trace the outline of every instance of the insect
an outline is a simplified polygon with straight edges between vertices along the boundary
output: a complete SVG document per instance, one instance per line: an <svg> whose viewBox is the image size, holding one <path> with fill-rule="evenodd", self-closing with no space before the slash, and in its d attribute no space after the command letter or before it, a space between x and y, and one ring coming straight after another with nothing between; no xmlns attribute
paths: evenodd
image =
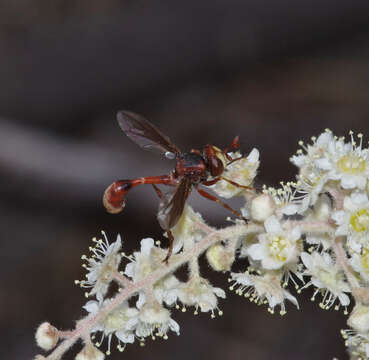
<svg viewBox="0 0 369 360"><path fill-rule="evenodd" d="M225 169L229 164L242 158L233 159L228 153L239 148L239 139L237 135L230 146L223 150L209 144L205 145L202 151L192 149L190 152L183 152L165 135L153 124L140 115L126 111L119 111L116 117L121 128L128 137L141 147L145 149L158 151L167 158L176 160L175 168L167 175L143 177L135 179L127 179L115 181L104 191L103 204L109 213L119 213L124 209L126 202L125 198L128 191L142 184L151 184L160 199L160 204L157 218L161 227L166 231L169 241L169 247L167 255L163 262L167 263L172 253L174 240L171 230L178 222L184 210L186 200L194 187L200 195L221 205L243 220L248 221L239 212L233 209L227 204L199 187L213 185L219 181L224 180L235 186L251 190L249 186L244 186L222 176ZM157 186L159 184L171 186L175 189L171 196L165 196Z"/></svg>

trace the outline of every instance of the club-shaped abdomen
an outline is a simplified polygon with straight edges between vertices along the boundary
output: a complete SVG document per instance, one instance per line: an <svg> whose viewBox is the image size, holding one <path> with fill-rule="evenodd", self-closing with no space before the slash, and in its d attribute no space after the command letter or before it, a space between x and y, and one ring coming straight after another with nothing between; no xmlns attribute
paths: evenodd
<svg viewBox="0 0 369 360"><path fill-rule="evenodd" d="M111 184L105 191L103 197L103 203L106 209L110 213L115 214L120 212L124 209L125 205L125 196L129 189L132 188L132 180L120 180Z"/></svg>

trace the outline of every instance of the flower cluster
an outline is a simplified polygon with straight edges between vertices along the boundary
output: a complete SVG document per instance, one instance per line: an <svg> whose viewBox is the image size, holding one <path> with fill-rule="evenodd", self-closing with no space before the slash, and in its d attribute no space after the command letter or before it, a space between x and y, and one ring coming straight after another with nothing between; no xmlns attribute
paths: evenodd
<svg viewBox="0 0 369 360"><path fill-rule="evenodd" d="M363 146L363 136L350 134L349 141L334 136L328 129L309 144L300 143L301 148L290 160L299 169L295 182L281 183L279 188L264 187L260 193L252 188L259 164L259 152L254 148L247 157L237 152L223 157L225 168L223 179L208 187L225 199L237 196L246 201L239 211L248 221L236 218L231 226L218 230L207 225L202 216L186 204L182 217L171 230L174 237L173 254L167 263L163 262L167 250L160 247L160 242L148 237L142 240L140 250L128 255L122 252L122 242L120 236L110 245L104 232L103 239L94 239L95 246L90 248L91 256L82 255L87 278L75 283L90 290L84 294L90 298L84 306L87 316L78 322L75 330L68 332L59 331L48 323L41 324L36 334L37 343L45 350L55 349L48 356L35 358L58 359L78 339L83 339L84 347L75 359L100 360L106 356L99 348L106 342L105 354L109 354L114 343L120 352L129 344L137 342L144 345L148 338L167 338L170 333L179 335L180 326L173 318L176 310L209 313L211 318L221 315L220 300L227 296L224 290L211 284L200 272L199 258L204 252L212 270L229 273L229 289L253 302L266 305L271 314L277 310L282 316L286 313L289 302L299 308L297 297L304 289L311 288L311 300L318 300L319 306L324 310L342 308L347 315L352 302L355 306L348 319L349 329L341 331L352 359L369 359L369 150ZM247 267L239 272L232 271L233 263L239 258L247 258ZM183 265L188 268L188 280L180 281L174 272ZM111 283L116 283L118 291L114 294Z"/></svg>

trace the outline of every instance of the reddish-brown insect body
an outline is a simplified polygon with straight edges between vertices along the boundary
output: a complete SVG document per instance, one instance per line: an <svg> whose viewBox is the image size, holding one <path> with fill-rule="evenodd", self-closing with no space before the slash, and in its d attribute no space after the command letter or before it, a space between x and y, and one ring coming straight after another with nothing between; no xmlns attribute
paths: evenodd
<svg viewBox="0 0 369 360"><path fill-rule="evenodd" d="M199 187L199 185L210 186L221 180L227 181L234 185L248 189L251 188L236 183L231 180L222 177L225 167L230 163L240 159L232 159L228 153L233 150L239 148L238 137L233 140L231 146L222 151L214 146L209 144L204 147L203 151L195 150L183 153L158 129L151 123L139 115L125 111L120 111L117 116L119 125L129 138L145 149L157 150L170 159L176 159L175 169L168 175L146 177L129 180L119 180L110 185L105 191L103 198L103 203L109 213L119 213L125 206L125 196L130 189L142 184L152 184L161 201L157 218L161 226L167 233L170 242L167 257L163 260L167 263L171 255L174 240L170 229L174 227L182 215L186 201L193 187L205 198L215 201L230 211L235 215L245 220L240 213L234 210L228 205ZM162 194L157 184L172 186L174 190L173 195L169 197ZM223 162L228 159L228 164Z"/></svg>

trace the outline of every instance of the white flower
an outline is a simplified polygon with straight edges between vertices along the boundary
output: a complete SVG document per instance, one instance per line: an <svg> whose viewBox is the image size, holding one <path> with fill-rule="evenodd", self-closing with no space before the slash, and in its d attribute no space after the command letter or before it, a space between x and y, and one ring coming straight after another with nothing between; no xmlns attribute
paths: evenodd
<svg viewBox="0 0 369 360"><path fill-rule="evenodd" d="M328 177L333 180L339 180L343 189L352 189L357 188L362 190L365 188L369 174L369 154L368 149L362 149L362 134L358 134L359 142L359 146L354 140L352 131L350 132L351 138L351 143L345 143L343 138L335 139L328 144L327 150L322 158L318 159L315 163L318 168L328 172Z"/></svg>
<svg viewBox="0 0 369 360"><path fill-rule="evenodd" d="M354 253L350 259L349 261L354 270L358 272L361 276L364 283L369 283L369 243L366 247L362 247L360 253Z"/></svg>
<svg viewBox="0 0 369 360"><path fill-rule="evenodd" d="M124 273L126 275L133 279L133 283L139 281L145 278L157 269L163 266L163 260L165 256L165 250L159 248L154 245L154 240L151 238L146 238L141 241L141 252L135 252L131 262L127 264ZM155 298L160 304L164 302L168 305L172 305L177 299L177 290L179 286L179 282L174 275L169 275L154 284L153 293ZM144 292L140 290L138 299L136 306L140 309L146 302L146 296Z"/></svg>
<svg viewBox="0 0 369 360"><path fill-rule="evenodd" d="M177 322L170 318L170 311L161 306L157 303L152 305L146 304L141 308L139 315L137 324L132 324L132 329L135 329L136 336L142 339L148 336L155 338L155 336L164 337L162 338L167 339L167 334L169 330L174 332L179 336L179 326Z"/></svg>
<svg viewBox="0 0 369 360"><path fill-rule="evenodd" d="M196 224L201 223L205 224L205 223L201 215L193 210L192 207L186 204L182 215L177 224L171 229L174 239L173 254L177 253L183 246L184 243L190 239L191 243L200 241L204 236L205 234L198 225L197 227Z"/></svg>
<svg viewBox="0 0 369 360"><path fill-rule="evenodd" d="M369 307L358 302L350 315L350 316L347 322L349 326L353 328L355 330L360 333L367 334L369 333Z"/></svg>
<svg viewBox="0 0 369 360"><path fill-rule="evenodd" d="M248 271L244 273L231 273L231 278L235 283L229 288L232 290L237 287L236 294L243 295L252 301L259 304L267 303L271 313L274 313L275 306L279 305L281 309L280 314L282 315L286 313L284 301L287 300L291 301L298 308L298 303L295 297L293 296L281 286L281 274L273 272L267 272L263 275L251 275Z"/></svg>
<svg viewBox="0 0 369 360"><path fill-rule="evenodd" d="M125 269L124 274L132 278L134 282L141 280L146 277L162 265L164 257L165 251L155 246L153 238L146 238L141 240L141 248L140 252L134 252L131 262L127 264Z"/></svg>
<svg viewBox="0 0 369 360"><path fill-rule="evenodd" d="M233 162L225 167L222 177L230 180L244 186L252 186L252 183L255 177L260 163L259 158L259 151L254 148L246 158L242 158ZM228 182L224 180L220 180L215 184L209 187L218 195L224 198L230 198L239 195L243 193L245 189L235 186ZM228 154L234 159L241 157L241 153L237 152Z"/></svg>
<svg viewBox="0 0 369 360"><path fill-rule="evenodd" d="M368 246L369 228L369 201L366 193L354 192L349 197L345 197L343 206L344 210L334 212L332 216L338 226L336 233L337 236L348 236L348 246L352 252L360 253L361 246Z"/></svg>
<svg viewBox="0 0 369 360"><path fill-rule="evenodd" d="M261 261L262 267L266 269L278 269L288 264L293 264L297 262L299 251L301 234L299 228L295 227L290 231L284 230L278 220L275 216L272 216L266 220L264 224L266 232L258 236L259 242L248 247L247 252L252 259Z"/></svg>
<svg viewBox="0 0 369 360"><path fill-rule="evenodd" d="M350 292L350 289L344 278L344 274L337 264L333 262L331 256L325 252L321 254L314 252L310 255L304 251L301 255L302 262L306 268L303 274L306 276L311 276L311 280L303 288L313 285L316 289L312 299L314 300L317 293L320 291L323 296L320 306L324 309L330 309L336 300L338 298L342 306L348 306L350 302L349 296L344 293L346 292Z"/></svg>
<svg viewBox="0 0 369 360"><path fill-rule="evenodd" d="M348 348L349 352L351 355L350 359L355 360L365 360L369 359L369 335L360 333L354 330L342 330L341 333L345 340L345 344Z"/></svg>
<svg viewBox="0 0 369 360"><path fill-rule="evenodd" d="M79 352L75 358L75 360L103 360L105 359L105 355L99 350L91 344L88 344L83 348L81 352Z"/></svg>
<svg viewBox="0 0 369 360"><path fill-rule="evenodd" d="M94 248L90 247L90 251L94 254L89 258L83 254L82 259L87 261L87 264L82 265L88 270L87 280L77 281L75 282L82 287L92 288L88 295L95 295L98 300L102 302L115 273L118 269L119 264L122 256L118 253L121 247L121 240L120 235L117 236L117 240L113 243L109 245L105 232L102 231L104 238L99 240L93 239L96 244Z"/></svg>
<svg viewBox="0 0 369 360"><path fill-rule="evenodd" d="M301 202L303 201L304 196L298 195L297 184L292 182L285 183L281 182L281 188L276 189L272 187L267 188L265 185L263 188L263 193L271 196L275 204L276 208L276 212L278 216L287 215L292 215L296 214L299 210L301 206Z"/></svg>
<svg viewBox="0 0 369 360"><path fill-rule="evenodd" d="M290 160L294 165L301 169L305 167L314 167L316 161L324 157L328 147L333 141L333 137L332 133L328 129L317 138L312 136L313 144L304 145L303 141L299 141L299 145L306 151L305 155L301 149L297 150L297 154L291 157Z"/></svg>
<svg viewBox="0 0 369 360"><path fill-rule="evenodd" d="M108 353L110 353L110 347L113 333L118 340L118 348L121 352L127 343L133 343L135 338L133 328L138 322L139 311L135 308L129 307L128 302L125 301L118 306L104 317L92 330L92 332L102 331L103 335L99 345L103 342L105 335L108 339ZM101 304L95 301L89 301L82 307L91 314L97 314L101 308L109 305L112 301L111 299L107 299ZM120 344L123 343L123 346Z"/></svg>
<svg viewBox="0 0 369 360"><path fill-rule="evenodd" d="M203 312L207 312L211 311L212 315L210 316L214 317L214 310L217 309L220 316L223 312L218 309L218 301L217 297L224 298L226 297L225 292L221 288L213 287L206 279L198 277L194 277L182 285L179 290L178 295L179 300L186 306L195 306L195 314L197 314L199 308Z"/></svg>

